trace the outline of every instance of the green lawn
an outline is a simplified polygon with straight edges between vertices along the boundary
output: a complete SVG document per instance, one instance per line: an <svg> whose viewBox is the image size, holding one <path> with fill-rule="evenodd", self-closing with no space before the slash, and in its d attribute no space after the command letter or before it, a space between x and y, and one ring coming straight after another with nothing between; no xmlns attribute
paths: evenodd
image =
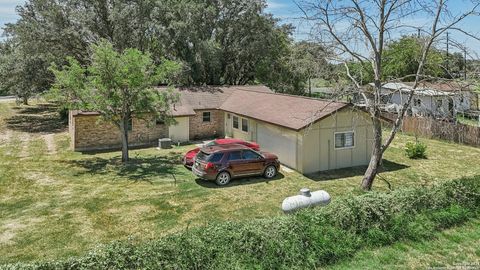
<svg viewBox="0 0 480 270"><path fill-rule="evenodd" d="M347 195L360 193L359 186L364 168L342 170L306 177L295 172L283 172L277 179L266 181L260 177L234 181L231 185L221 188L212 183L198 180L180 164L181 154L195 146L176 147L170 150L144 149L131 151L132 163L126 167L120 165L120 152L89 154L76 153L69 150L69 137L51 106L15 107L11 104L0 103L0 263L59 258L81 254L99 243L106 243L116 239L125 239L132 236L142 240L156 237L191 226L201 225L215 220L239 220L281 215L280 204L285 197L297 193L301 187L308 187L314 190L323 189L329 192L333 199ZM403 149L406 141L414 141L413 137L400 134L386 154L385 170L375 182L374 189L388 191L388 183L393 189L409 186L430 185L441 181L480 174L480 149L476 148L432 140L421 140L428 145L426 160L411 160L405 157Z"/></svg>

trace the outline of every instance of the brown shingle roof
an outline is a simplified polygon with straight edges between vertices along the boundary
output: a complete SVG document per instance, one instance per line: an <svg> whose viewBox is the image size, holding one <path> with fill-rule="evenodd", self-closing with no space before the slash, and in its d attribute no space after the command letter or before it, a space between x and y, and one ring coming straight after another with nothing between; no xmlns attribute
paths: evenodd
<svg viewBox="0 0 480 270"><path fill-rule="evenodd" d="M254 92L273 93L268 87L262 86L202 86L200 87L188 87L178 88L177 90L180 94L179 100L172 108L172 116L184 116L195 115L194 110L211 109L218 109L232 93L238 90L241 91L249 91ZM159 90L167 89L160 86Z"/></svg>
<svg viewBox="0 0 480 270"><path fill-rule="evenodd" d="M231 95L232 91L228 88L208 86L206 87L198 87L182 88L178 89L181 95L181 100L189 104L190 107L195 110L206 109L215 109L219 108L222 103Z"/></svg>
<svg viewBox="0 0 480 270"><path fill-rule="evenodd" d="M88 111L76 110L72 110L72 116L74 116L74 117L78 115L87 116L97 116L101 114L97 112Z"/></svg>
<svg viewBox="0 0 480 270"><path fill-rule="evenodd" d="M171 111L173 116L188 116L195 115L195 110L210 109L219 109L258 120L296 130L304 128L310 124L326 117L339 110L350 105L347 103L330 101L274 93L268 88L264 86L207 86L203 87L195 87L181 88L177 89L180 94L179 101L173 106ZM76 111L75 114L88 115L98 115L98 113L92 112L88 112ZM161 90L166 88L158 88Z"/></svg>
<svg viewBox="0 0 480 270"><path fill-rule="evenodd" d="M298 96L285 95L272 93L241 91L235 91L220 107L220 109L237 114L281 126L296 130L300 130L308 125L326 117L343 108L349 106L349 103L335 102L328 100L324 100L314 99Z"/></svg>

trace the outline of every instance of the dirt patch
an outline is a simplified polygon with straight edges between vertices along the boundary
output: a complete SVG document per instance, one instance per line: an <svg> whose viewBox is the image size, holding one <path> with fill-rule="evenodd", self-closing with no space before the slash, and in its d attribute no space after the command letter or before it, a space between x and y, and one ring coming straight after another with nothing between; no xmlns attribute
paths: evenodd
<svg viewBox="0 0 480 270"><path fill-rule="evenodd" d="M19 219L14 219L8 220L1 225L0 230L0 244L3 245L13 244L14 243L14 239L18 232L25 229L30 226L32 226L42 221L42 219L38 218L34 218L27 221L26 221Z"/></svg>
<svg viewBox="0 0 480 270"><path fill-rule="evenodd" d="M21 145L19 156L20 157L22 158L30 156L29 155L29 143L31 139L31 136L27 133L20 133L19 138Z"/></svg>
<svg viewBox="0 0 480 270"><path fill-rule="evenodd" d="M24 177L29 180L34 182L39 185L52 185L56 183L55 179L54 179L47 175L43 173L39 172L30 172L32 171L24 173Z"/></svg>
<svg viewBox="0 0 480 270"><path fill-rule="evenodd" d="M16 235L19 230L23 229L27 226L23 224L22 224L15 220L3 224L2 229L3 233L0 233L0 244L14 244L13 239Z"/></svg>
<svg viewBox="0 0 480 270"><path fill-rule="evenodd" d="M11 130L7 130L4 132L0 133L0 144L8 144L11 140L12 136L12 132Z"/></svg>
<svg viewBox="0 0 480 270"><path fill-rule="evenodd" d="M56 147L55 143L54 134L47 134L42 136L45 141L47 148L48 153L51 154L55 154L56 152Z"/></svg>

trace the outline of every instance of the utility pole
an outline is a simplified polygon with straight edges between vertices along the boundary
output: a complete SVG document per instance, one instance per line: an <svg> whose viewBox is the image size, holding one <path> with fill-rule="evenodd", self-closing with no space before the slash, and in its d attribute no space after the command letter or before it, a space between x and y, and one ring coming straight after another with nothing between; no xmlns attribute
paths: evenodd
<svg viewBox="0 0 480 270"><path fill-rule="evenodd" d="M466 82L467 78L467 49L465 44L464 49L464 79Z"/></svg>

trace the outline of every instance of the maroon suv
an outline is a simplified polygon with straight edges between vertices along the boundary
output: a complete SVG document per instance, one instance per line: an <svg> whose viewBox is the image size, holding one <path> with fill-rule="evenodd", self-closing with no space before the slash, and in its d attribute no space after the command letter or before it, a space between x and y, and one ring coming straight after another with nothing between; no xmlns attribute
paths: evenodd
<svg viewBox="0 0 480 270"><path fill-rule="evenodd" d="M228 184L232 178L244 176L262 175L269 179L275 177L279 169L280 164L276 155L266 152L258 152L253 150L246 146L237 144L231 144L229 145L220 145L204 147L200 150L196 156L194 164L192 168L192 172L201 178L208 180L214 180L217 184L222 186Z"/></svg>

